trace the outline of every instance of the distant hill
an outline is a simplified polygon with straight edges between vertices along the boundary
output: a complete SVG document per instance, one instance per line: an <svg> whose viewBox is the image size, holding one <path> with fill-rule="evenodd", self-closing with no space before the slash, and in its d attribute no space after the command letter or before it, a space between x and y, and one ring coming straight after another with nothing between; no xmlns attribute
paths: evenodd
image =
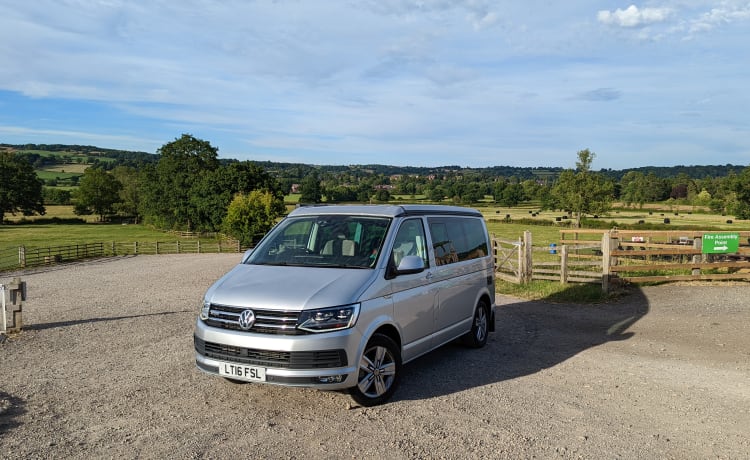
<svg viewBox="0 0 750 460"><path fill-rule="evenodd" d="M558 167L530 167L496 166L481 168L467 168L454 165L435 167L395 166L375 164L359 165L319 165L250 160L260 166L276 177L289 177L303 178L312 170L325 173L338 174L349 174L357 176L381 175L385 176L404 175L416 175L421 176L453 174L473 174L491 177L515 177L521 180L554 178L565 169ZM0 144L0 150L13 151L23 156L38 169L48 168L53 165L76 164L98 164L107 169L122 165L138 168L146 164L158 162L159 155L140 151L130 151L82 145L48 144ZM661 167L647 166L619 170L602 169L597 172L618 181L629 171L637 171L646 175L653 174L660 178L672 178L683 174L694 179L701 179L709 177L724 177L731 174L738 174L748 166L728 164L724 165L701 165ZM225 164L239 161L234 159L221 159Z"/></svg>

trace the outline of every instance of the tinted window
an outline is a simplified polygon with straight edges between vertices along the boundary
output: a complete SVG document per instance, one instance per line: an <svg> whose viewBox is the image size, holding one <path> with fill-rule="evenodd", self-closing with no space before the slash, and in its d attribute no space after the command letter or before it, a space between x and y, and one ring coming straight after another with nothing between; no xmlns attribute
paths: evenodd
<svg viewBox="0 0 750 460"><path fill-rule="evenodd" d="M478 219L454 217L437 217L428 219L437 266L486 256L489 252L483 222Z"/></svg>

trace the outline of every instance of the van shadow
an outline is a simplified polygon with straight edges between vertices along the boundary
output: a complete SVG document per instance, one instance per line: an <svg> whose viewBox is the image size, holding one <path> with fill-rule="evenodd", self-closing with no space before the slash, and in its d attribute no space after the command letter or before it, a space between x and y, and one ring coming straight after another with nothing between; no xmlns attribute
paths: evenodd
<svg viewBox="0 0 750 460"><path fill-rule="evenodd" d="M633 288L628 294L619 300L603 304L563 304L540 301L519 301L498 306L496 310L496 331L490 334L487 346L477 350L466 347L457 342L446 345L404 366L399 387L394 396L394 400L417 400L446 395L481 386L529 375L554 366L590 348L612 341L629 340L634 334L628 328L649 312L648 300L640 289Z"/></svg>
<svg viewBox="0 0 750 460"><path fill-rule="evenodd" d="M25 330L41 330L72 326L82 324L117 321L129 319L151 317L156 317L172 315L178 315L186 313L194 314L194 310L181 310L175 311L153 313L149 313L134 315L128 315L113 317L108 317L90 318L74 320L35 324L26 325L22 328Z"/></svg>
<svg viewBox="0 0 750 460"><path fill-rule="evenodd" d="M0 390L0 437L21 425L19 420L22 415L26 413L25 405L25 401L19 398L4 392Z"/></svg>

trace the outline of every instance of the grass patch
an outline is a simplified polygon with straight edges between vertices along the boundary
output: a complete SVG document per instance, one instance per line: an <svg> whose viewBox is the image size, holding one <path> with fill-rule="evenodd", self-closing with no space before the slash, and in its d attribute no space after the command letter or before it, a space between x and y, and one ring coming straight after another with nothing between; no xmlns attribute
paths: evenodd
<svg viewBox="0 0 750 460"><path fill-rule="evenodd" d="M49 166L37 170L37 173L43 172L66 173L74 173L80 175L84 173L86 169L92 165L86 164L74 163L72 164L61 164Z"/></svg>
<svg viewBox="0 0 750 460"><path fill-rule="evenodd" d="M534 280L527 284L517 284L497 279L496 284L496 293L529 300L536 300L557 303L603 303L621 297L627 291L611 289L608 293L603 292L600 284L587 284L571 283L564 285L558 282L541 280Z"/></svg>
<svg viewBox="0 0 750 460"><path fill-rule="evenodd" d="M171 234L145 227L141 225L95 224L86 223L78 224L51 224L17 225L0 225L0 249L22 246L35 247L61 246L65 245L98 242L154 242L175 241L181 238Z"/></svg>

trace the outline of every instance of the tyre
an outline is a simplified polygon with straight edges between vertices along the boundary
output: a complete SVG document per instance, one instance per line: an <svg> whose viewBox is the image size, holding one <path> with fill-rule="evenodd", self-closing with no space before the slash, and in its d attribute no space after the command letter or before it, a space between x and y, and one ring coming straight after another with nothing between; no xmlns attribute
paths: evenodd
<svg viewBox="0 0 750 460"><path fill-rule="evenodd" d="M350 395L359 404L366 407L378 405L388 401L395 391L400 374L402 361L398 345L390 338L381 334L374 334L368 343L359 361L358 384L350 389Z"/></svg>
<svg viewBox="0 0 750 460"><path fill-rule="evenodd" d="M474 316L471 329L464 337L464 342L469 346L473 348L482 348L486 343L488 338L490 315L488 306L484 300L480 300L475 310Z"/></svg>

